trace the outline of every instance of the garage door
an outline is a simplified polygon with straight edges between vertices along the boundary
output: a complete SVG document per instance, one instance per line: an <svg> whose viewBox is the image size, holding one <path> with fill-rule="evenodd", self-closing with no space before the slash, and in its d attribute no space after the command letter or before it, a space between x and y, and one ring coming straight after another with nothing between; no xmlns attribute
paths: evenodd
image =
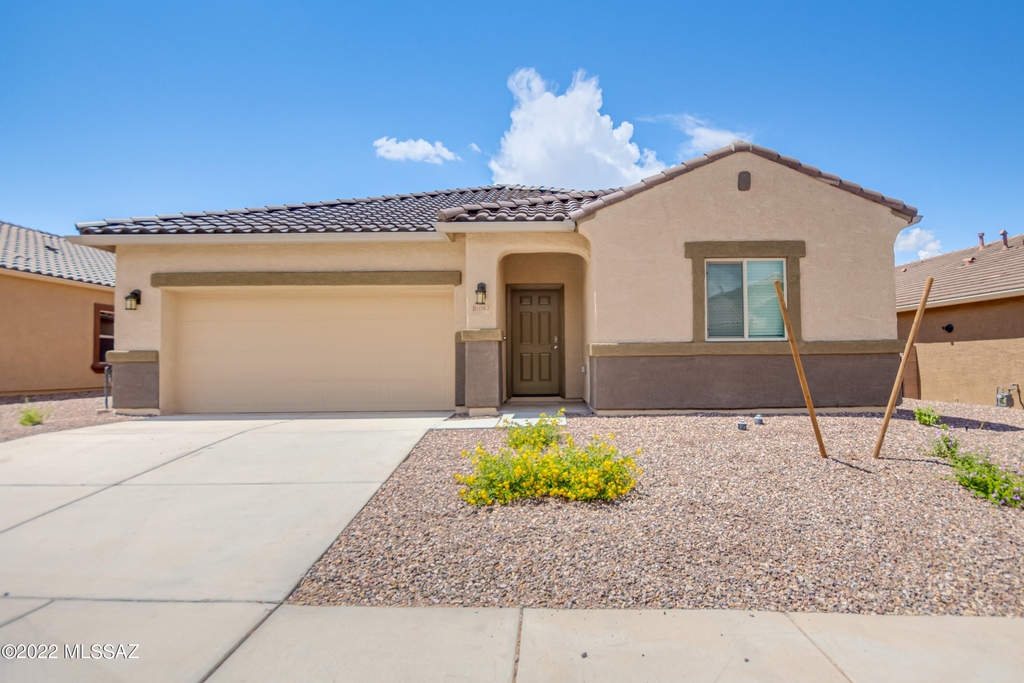
<svg viewBox="0 0 1024 683"><path fill-rule="evenodd" d="M363 287L357 288L259 288L180 294L178 302L177 347L174 354L178 411L188 413L232 412L426 410L451 409L454 405L453 289L429 288Z"/></svg>

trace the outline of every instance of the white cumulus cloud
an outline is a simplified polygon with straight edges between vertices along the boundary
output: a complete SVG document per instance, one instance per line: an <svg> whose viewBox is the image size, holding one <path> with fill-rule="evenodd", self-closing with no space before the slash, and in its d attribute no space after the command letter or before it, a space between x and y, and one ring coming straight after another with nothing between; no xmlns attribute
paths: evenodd
<svg viewBox="0 0 1024 683"><path fill-rule="evenodd" d="M918 258L923 259L935 256L941 253L942 248L941 241L929 230L917 227L904 229L897 237L895 244L895 252L917 252Z"/></svg>
<svg viewBox="0 0 1024 683"><path fill-rule="evenodd" d="M480 153L481 149L478 145L474 143L470 143L468 147L472 151L476 153Z"/></svg>
<svg viewBox="0 0 1024 683"><path fill-rule="evenodd" d="M736 139L752 142L753 136L748 133L713 127L706 121L687 114L675 118L676 125L692 139L682 148L685 156L699 155L711 150L727 146Z"/></svg>
<svg viewBox="0 0 1024 683"><path fill-rule="evenodd" d="M395 138L381 137L373 142L377 156L390 160L401 161L412 161L441 164L445 161L459 160L459 157L446 148L441 142L430 143L423 139L399 141Z"/></svg>
<svg viewBox="0 0 1024 683"><path fill-rule="evenodd" d="M516 102L511 113L512 124L502 137L499 154L488 162L495 183L538 185L584 189L593 189L629 185L666 168L653 151L639 148L632 140L633 126L625 120L615 127L610 116L601 114L602 92L596 77L588 78L582 70L575 73L571 84L564 94L558 95L533 68L525 68L515 72L507 82Z"/></svg>

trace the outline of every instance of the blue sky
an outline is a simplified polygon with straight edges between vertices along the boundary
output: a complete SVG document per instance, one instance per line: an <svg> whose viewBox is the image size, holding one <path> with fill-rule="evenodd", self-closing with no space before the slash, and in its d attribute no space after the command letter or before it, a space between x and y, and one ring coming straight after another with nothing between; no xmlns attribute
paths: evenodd
<svg viewBox="0 0 1024 683"><path fill-rule="evenodd" d="M897 260L914 260L919 250L946 251L975 244L977 231L1024 233L1024 38L1024 2L904 3L647 2L525 3L154 2L0 2L0 219L66 235L79 220L291 203L513 181L535 184L583 184L634 176L686 158L732 132L920 207L924 220ZM510 132L514 106L520 117Z"/></svg>

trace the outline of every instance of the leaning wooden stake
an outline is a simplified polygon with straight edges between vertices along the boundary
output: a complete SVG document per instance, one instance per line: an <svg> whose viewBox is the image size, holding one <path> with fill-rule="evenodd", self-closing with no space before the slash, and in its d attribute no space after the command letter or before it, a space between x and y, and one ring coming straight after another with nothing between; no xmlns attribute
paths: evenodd
<svg viewBox="0 0 1024 683"><path fill-rule="evenodd" d="M880 458L880 453L890 420L893 413L911 351L914 345L919 328L922 321L927 301L933 281L933 277L927 277L924 289L907 342L885 413L882 426L876 442L872 458Z"/></svg>
<svg viewBox="0 0 1024 683"><path fill-rule="evenodd" d="M788 314L780 281L775 281L774 283L788 338L805 402L808 410L821 455L824 459L828 457L817 420L798 349L795 337Z"/></svg>

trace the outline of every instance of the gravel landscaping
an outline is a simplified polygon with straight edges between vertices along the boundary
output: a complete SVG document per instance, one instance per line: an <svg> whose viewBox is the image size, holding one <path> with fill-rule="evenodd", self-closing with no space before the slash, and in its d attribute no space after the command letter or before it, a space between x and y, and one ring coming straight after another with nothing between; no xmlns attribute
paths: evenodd
<svg viewBox="0 0 1024 683"><path fill-rule="evenodd" d="M882 419L880 414L835 414L819 416L830 459L821 459L806 415L765 415L766 424L738 431L737 416L710 415L567 418L568 430L578 437L614 432L623 454L644 448L637 461L644 471L636 490L611 503L579 503L550 499L476 508L461 502L453 473L471 471L459 452L480 442L494 449L503 443L497 430L434 430L426 436L307 575L290 599L295 604L326 605L521 606L555 608L723 608L768 610L1024 616L1024 510L995 507L948 479L948 463L923 455L936 430L913 422L912 408L931 404L958 433L968 450L990 449L993 459L1018 467L1024 457L1024 410L906 400L892 422L881 460L869 457Z"/></svg>
<svg viewBox="0 0 1024 683"><path fill-rule="evenodd" d="M8 396L0 397L0 442L42 433L65 430L131 419L142 418L96 412L104 407L103 392L74 392L69 393L34 395L28 396L29 404L24 404L26 396ZM27 407L33 407L50 414L40 426L24 426L19 424L21 410Z"/></svg>

